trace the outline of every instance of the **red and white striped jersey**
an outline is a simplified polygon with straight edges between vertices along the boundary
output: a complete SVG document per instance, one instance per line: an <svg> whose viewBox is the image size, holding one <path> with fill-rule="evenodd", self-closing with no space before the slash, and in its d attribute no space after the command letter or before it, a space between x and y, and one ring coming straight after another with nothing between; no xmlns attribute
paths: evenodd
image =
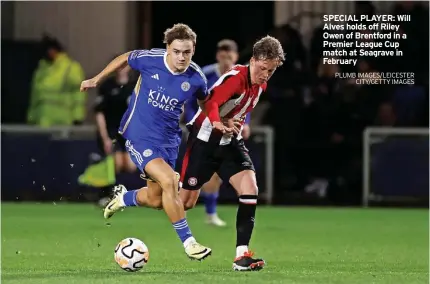
<svg viewBox="0 0 430 284"><path fill-rule="evenodd" d="M231 142L231 137L222 136L222 133L213 128L211 121L219 121L224 118L233 118L242 120L242 129L246 114L252 111L258 102L261 95L266 89L267 83L261 85L253 84L251 82L249 66L236 65L229 71L221 76L218 80L209 90L209 96L205 103L206 106L216 104L219 109L219 118L217 112L214 117L209 118L199 109L195 116L188 124L193 126L198 131L197 138L207 142L211 139L219 139L222 146ZM236 139L241 139L240 133Z"/></svg>

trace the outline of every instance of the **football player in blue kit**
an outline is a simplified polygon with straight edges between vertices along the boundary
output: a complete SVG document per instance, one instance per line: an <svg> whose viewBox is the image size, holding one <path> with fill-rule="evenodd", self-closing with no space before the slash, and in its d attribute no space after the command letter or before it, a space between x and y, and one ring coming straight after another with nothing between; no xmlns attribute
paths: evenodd
<svg viewBox="0 0 430 284"><path fill-rule="evenodd" d="M202 260L211 254L211 249L198 243L193 236L186 221L183 203L178 194L178 174L173 170L178 154L178 150L181 139L181 130L179 124L179 120L184 103L190 99L197 99L201 105L207 94L207 81L201 69L191 60L195 51L196 35L192 29L184 24L177 24L164 32L165 49L137 50L123 54L113 60L103 71L93 78L82 82L81 91L96 87L112 73L128 65L141 73L132 95L128 108L122 118L118 132L126 139L126 147L133 161L148 181L148 188L144 190L134 190L128 191L122 184L114 187L113 198L104 209L104 218L110 218L114 213L127 206L143 206L155 208L163 208L182 242L186 253L190 259ZM223 133L231 133L233 130L224 126L221 122L216 122L212 126ZM142 204L139 199L150 200L156 200L157 204Z"/></svg>
<svg viewBox="0 0 430 284"><path fill-rule="evenodd" d="M230 70L236 63L239 56L237 43L230 39L224 39L218 42L216 56L217 63L211 64L203 67L202 70L207 79L208 85L209 88L214 85L217 80L224 74ZM200 194L203 198L207 217L206 218L206 223L217 226L224 226L227 224L218 216L216 208L219 190L223 182L216 172L209 181L203 185ZM198 111L199 107L197 100L190 100L186 102L184 112L184 119L185 123L189 123ZM250 120L250 114L247 114L244 127L242 131L242 136L244 140L248 139L250 132L249 124Z"/></svg>

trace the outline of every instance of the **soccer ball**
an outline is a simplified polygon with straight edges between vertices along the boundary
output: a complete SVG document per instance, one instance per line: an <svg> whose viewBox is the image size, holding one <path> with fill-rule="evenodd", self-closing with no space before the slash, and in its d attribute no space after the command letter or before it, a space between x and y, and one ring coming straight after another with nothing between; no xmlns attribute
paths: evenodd
<svg viewBox="0 0 430 284"><path fill-rule="evenodd" d="M143 241L136 238L124 238L116 247L114 253L115 260L118 265L124 270L128 272L135 272L143 268L147 263L149 259L149 252L148 248Z"/></svg>

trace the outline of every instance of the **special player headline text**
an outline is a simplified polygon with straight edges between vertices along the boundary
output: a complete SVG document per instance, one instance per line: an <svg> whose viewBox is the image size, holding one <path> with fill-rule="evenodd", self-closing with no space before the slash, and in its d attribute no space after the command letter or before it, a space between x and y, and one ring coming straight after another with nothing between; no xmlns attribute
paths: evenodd
<svg viewBox="0 0 430 284"><path fill-rule="evenodd" d="M357 62L360 57L375 57L388 56L390 57L403 56L400 42L407 39L407 35L402 32L399 22L410 21L411 15L375 15L371 16L365 15L324 15L323 20L324 24L323 29L323 64L357 65Z"/></svg>

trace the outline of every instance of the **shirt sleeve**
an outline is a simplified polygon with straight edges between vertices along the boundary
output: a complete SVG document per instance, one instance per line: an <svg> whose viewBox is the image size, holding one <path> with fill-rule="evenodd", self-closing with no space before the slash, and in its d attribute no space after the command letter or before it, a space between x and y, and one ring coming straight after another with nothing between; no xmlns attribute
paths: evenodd
<svg viewBox="0 0 430 284"><path fill-rule="evenodd" d="M208 90L206 81L202 80L202 82L199 87L194 94L194 97L199 100L205 100L207 98L208 94Z"/></svg>
<svg viewBox="0 0 430 284"><path fill-rule="evenodd" d="M147 50L134 50L129 54L128 61L128 65L133 69L138 71L144 68L145 67L146 59L147 55L149 51Z"/></svg>
<svg viewBox="0 0 430 284"><path fill-rule="evenodd" d="M218 85L214 86L209 92L209 97L206 102L205 105L208 115L208 117L211 122L221 121L219 113L219 107L229 100L233 95L242 93L245 88L245 81L243 77L239 73L234 75L230 75L225 77L223 81Z"/></svg>

